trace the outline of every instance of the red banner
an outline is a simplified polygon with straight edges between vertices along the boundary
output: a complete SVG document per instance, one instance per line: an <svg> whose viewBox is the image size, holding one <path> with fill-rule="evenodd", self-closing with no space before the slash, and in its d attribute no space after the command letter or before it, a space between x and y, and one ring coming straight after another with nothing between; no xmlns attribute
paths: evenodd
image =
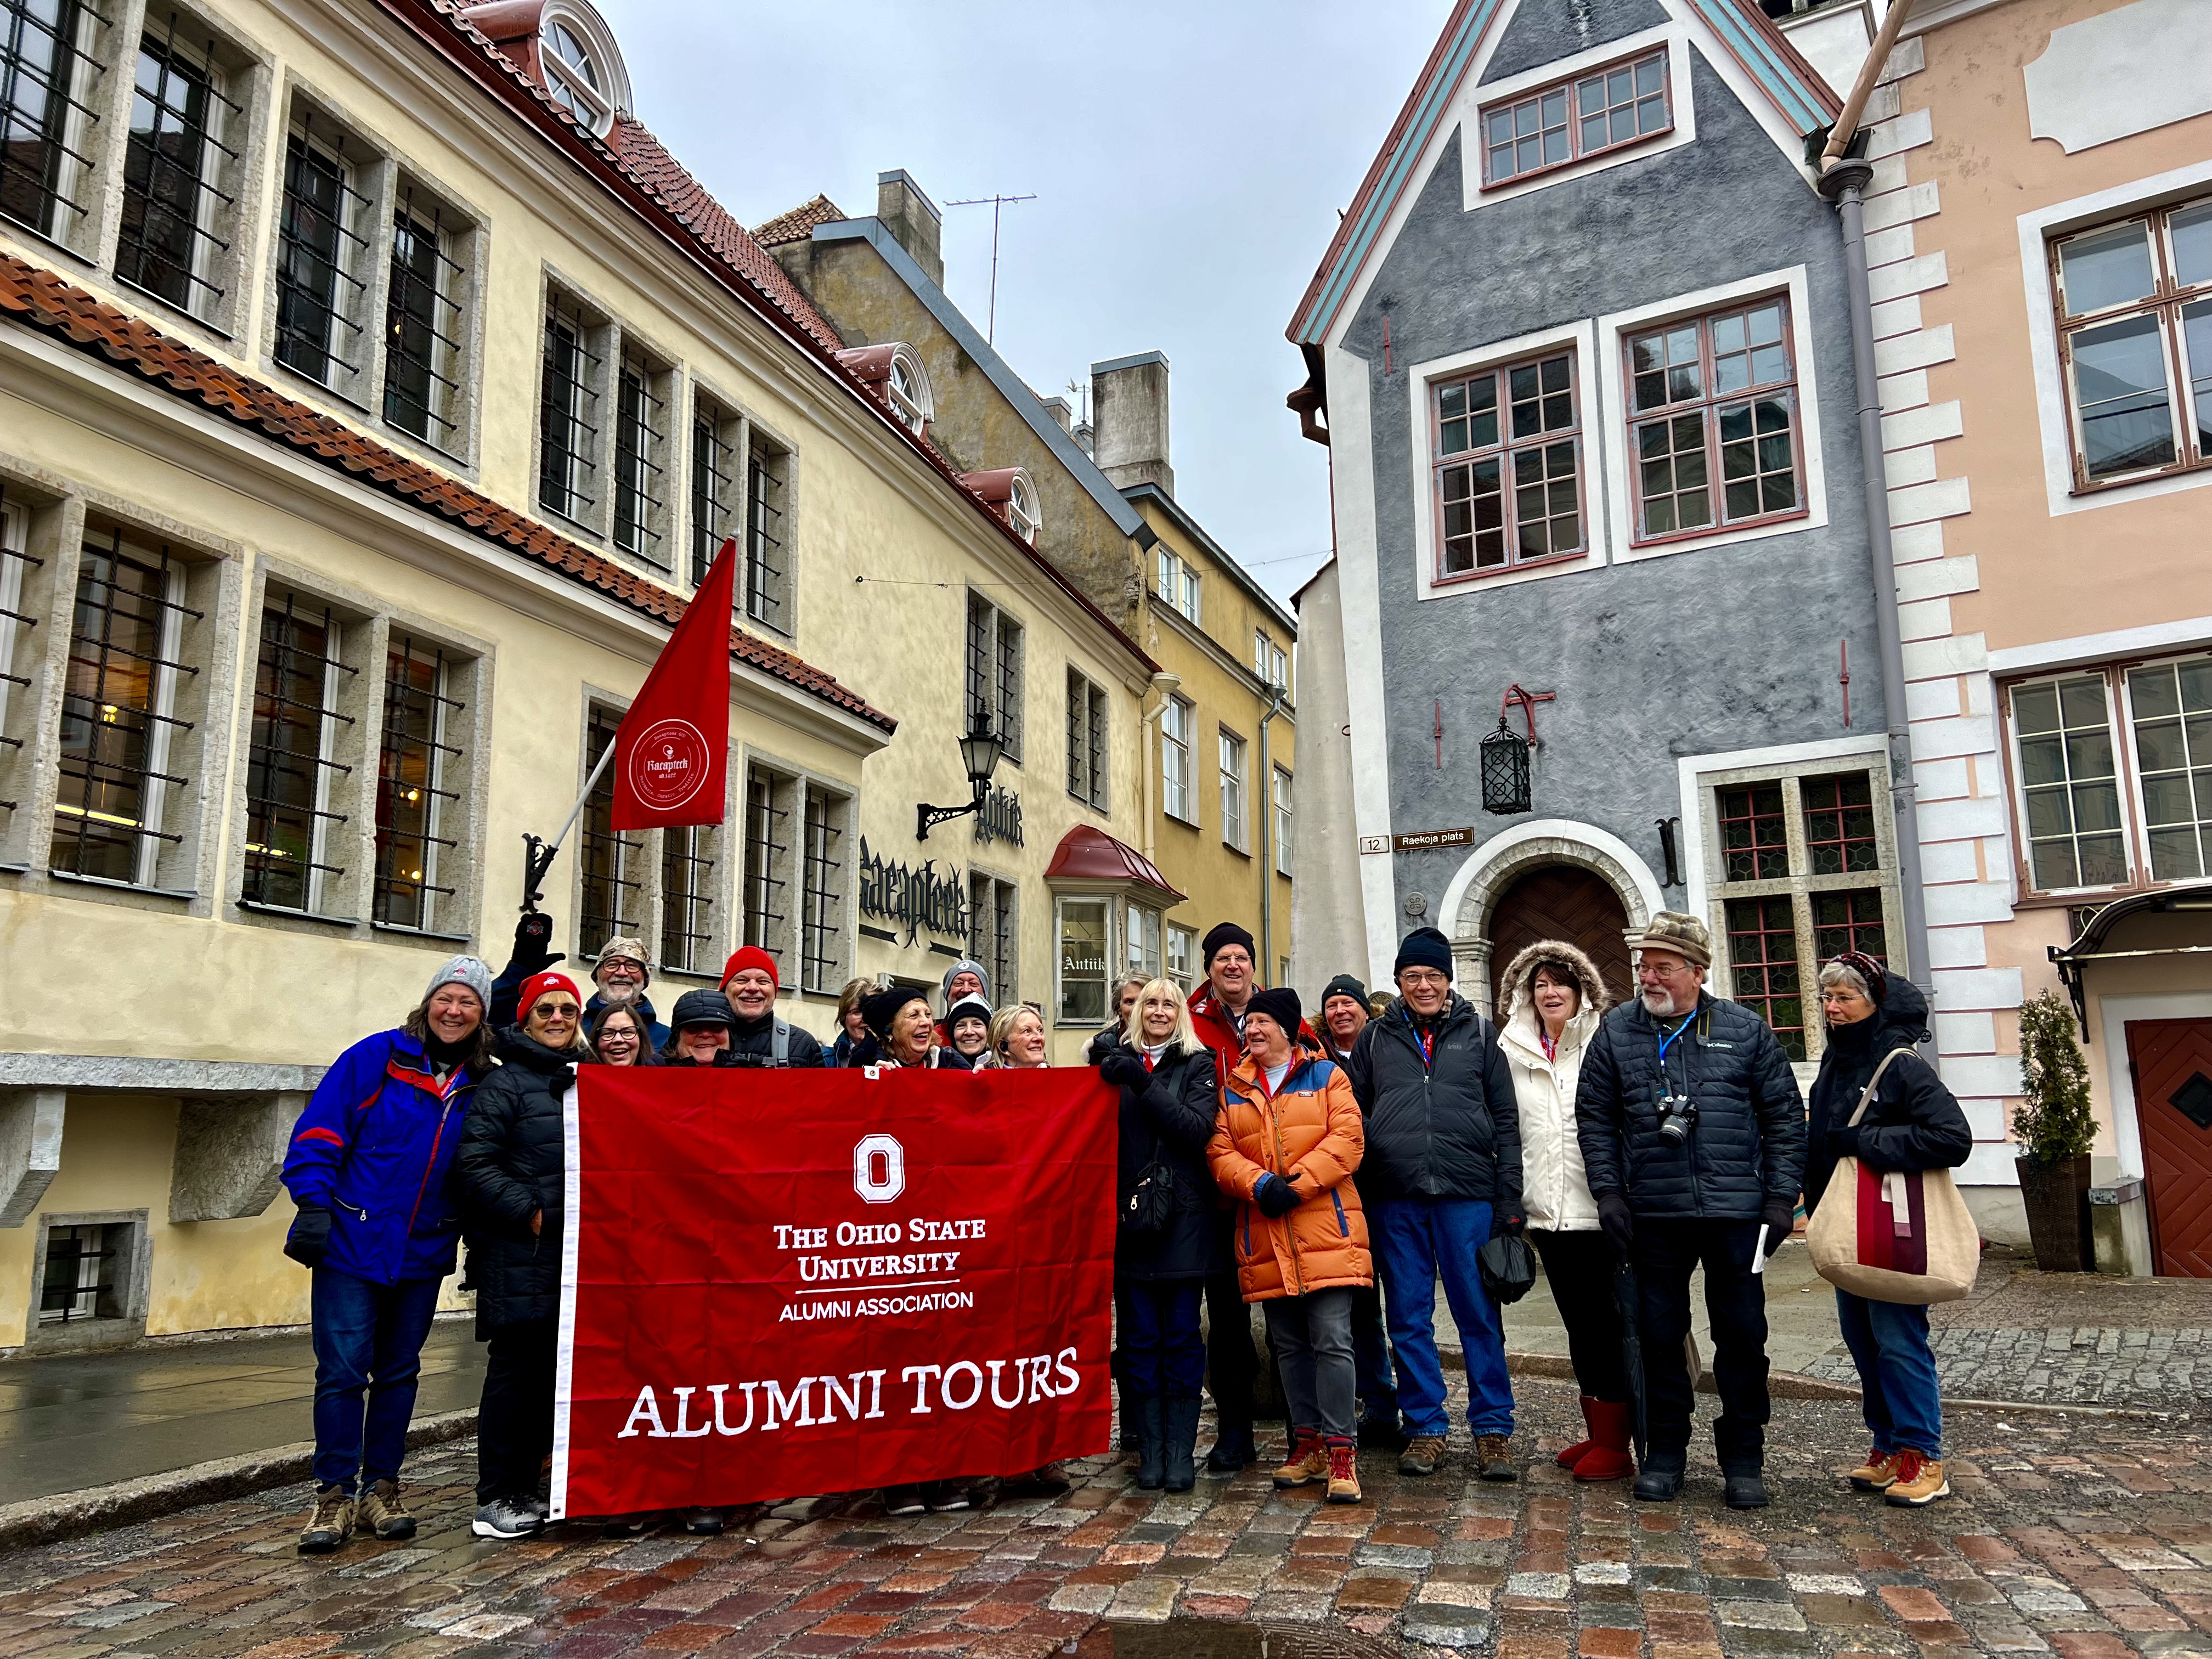
<svg viewBox="0 0 2212 1659"><path fill-rule="evenodd" d="M1087 1067L981 1073L591 1068L582 1068L568 1109L568 1201L552 1499L553 1518L746 1503L939 1479L1016 1474L1108 1448L1116 1109L1114 1093Z"/></svg>
<svg viewBox="0 0 2212 1659"><path fill-rule="evenodd" d="M611 827L616 830L719 823L724 820L730 694L730 635L736 558L734 540L727 540L690 600L617 732Z"/></svg>

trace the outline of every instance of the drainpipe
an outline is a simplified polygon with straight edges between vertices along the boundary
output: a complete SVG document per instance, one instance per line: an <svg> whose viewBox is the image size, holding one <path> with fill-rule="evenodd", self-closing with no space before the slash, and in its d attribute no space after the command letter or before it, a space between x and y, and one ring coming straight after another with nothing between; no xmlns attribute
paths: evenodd
<svg viewBox="0 0 2212 1659"><path fill-rule="evenodd" d="M1259 800L1255 803L1261 828L1259 841L1261 857L1262 975L1272 975L1275 971L1275 959L1272 942L1273 896L1273 850L1271 845L1273 807L1273 775L1269 746L1269 725L1283 708L1287 688L1269 684L1270 707L1259 721ZM1264 977L1259 982L1272 982Z"/></svg>
<svg viewBox="0 0 2212 1659"><path fill-rule="evenodd" d="M1929 985L1929 950L1903 661L1895 567L1881 425L1881 420L1863 210L1863 192L1875 171L1870 162L1846 155L1865 104L1890 56L1911 0L1893 0L1820 158L1819 190L1838 210L1845 256L1868 541L1881 662L1908 977L1922 986Z"/></svg>
<svg viewBox="0 0 2212 1659"><path fill-rule="evenodd" d="M1164 712L1170 694L1181 685L1180 676L1163 670L1153 676L1149 688L1159 694L1159 705L1140 717L1140 759L1143 845L1145 859L1156 865L1156 829L1152 782L1154 759L1151 737L1152 726Z"/></svg>

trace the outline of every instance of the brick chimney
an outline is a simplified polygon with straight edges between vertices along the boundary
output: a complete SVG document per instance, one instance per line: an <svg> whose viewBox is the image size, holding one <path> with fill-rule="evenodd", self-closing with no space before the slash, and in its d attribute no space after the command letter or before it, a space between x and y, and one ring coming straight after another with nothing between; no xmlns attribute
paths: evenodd
<svg viewBox="0 0 2212 1659"><path fill-rule="evenodd" d="M934 283L943 288L944 265L941 252L941 211L903 169L884 172L878 174L877 216Z"/></svg>
<svg viewBox="0 0 2212 1659"><path fill-rule="evenodd" d="M1170 464L1169 363L1163 352L1154 351L1092 364L1093 459L1117 489L1149 482L1173 497L1173 471Z"/></svg>

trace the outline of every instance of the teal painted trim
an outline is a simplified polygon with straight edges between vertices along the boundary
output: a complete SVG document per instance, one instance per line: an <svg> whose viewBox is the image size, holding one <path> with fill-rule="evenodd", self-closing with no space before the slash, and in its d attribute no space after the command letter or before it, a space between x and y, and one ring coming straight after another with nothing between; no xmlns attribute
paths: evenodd
<svg viewBox="0 0 2212 1659"><path fill-rule="evenodd" d="M1752 28L1735 9L1717 0L1688 0L1699 16L1731 49L1785 118L1795 123L1801 136L1830 118L1799 76L1774 54L1765 36Z"/></svg>

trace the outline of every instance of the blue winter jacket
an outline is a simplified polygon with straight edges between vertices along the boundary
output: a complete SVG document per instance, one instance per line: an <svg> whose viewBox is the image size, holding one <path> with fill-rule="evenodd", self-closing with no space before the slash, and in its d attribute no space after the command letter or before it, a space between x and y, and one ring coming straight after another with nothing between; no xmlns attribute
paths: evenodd
<svg viewBox="0 0 2212 1659"><path fill-rule="evenodd" d="M282 1178L297 1206L327 1207L333 1220L324 1266L376 1284L439 1278L454 1271L459 1229L448 1190L448 1171L477 1081L465 1068L450 1072L442 1088L431 1075L422 1045L399 1029L369 1036L347 1049L326 1072L295 1127Z"/></svg>

